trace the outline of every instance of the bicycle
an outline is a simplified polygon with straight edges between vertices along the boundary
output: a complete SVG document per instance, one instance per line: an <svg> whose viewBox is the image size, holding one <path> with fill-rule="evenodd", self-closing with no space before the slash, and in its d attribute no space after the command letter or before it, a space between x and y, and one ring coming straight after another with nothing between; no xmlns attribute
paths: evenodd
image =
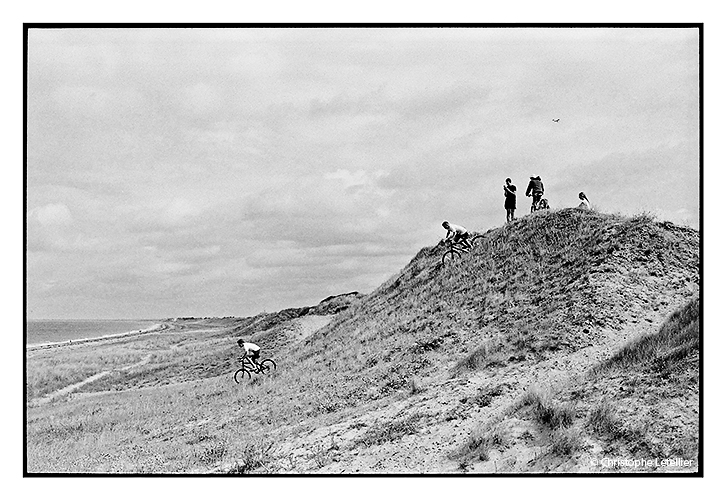
<svg viewBox="0 0 726 500"><path fill-rule="evenodd" d="M541 195L537 196L533 195L533 198L530 213L534 213L535 211L546 210L550 209L549 205L548 200Z"/></svg>
<svg viewBox="0 0 726 500"><path fill-rule="evenodd" d="M272 370L276 370L276 364L274 360L268 358L257 364L253 363L250 359L244 356L242 356L237 359L243 365L234 374L234 379L237 384L246 377L251 379L252 373L265 375L270 373Z"/></svg>
<svg viewBox="0 0 726 500"><path fill-rule="evenodd" d="M475 235L468 239L468 241L471 247L467 247L459 241L455 243L453 239L446 240L446 242L448 249L442 257L441 262L443 266L449 263L460 257L462 253L469 253L473 248L476 241L483 237L480 235Z"/></svg>

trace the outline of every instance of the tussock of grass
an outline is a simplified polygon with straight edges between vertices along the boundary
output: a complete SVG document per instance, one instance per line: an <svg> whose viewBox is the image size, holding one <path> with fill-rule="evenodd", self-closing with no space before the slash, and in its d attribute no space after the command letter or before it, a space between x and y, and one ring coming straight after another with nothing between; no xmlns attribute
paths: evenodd
<svg viewBox="0 0 726 500"><path fill-rule="evenodd" d="M207 467L210 467L222 461L225 457L227 453L227 444L223 442L214 442L203 447L203 449L195 453L195 457L199 463Z"/></svg>
<svg viewBox="0 0 726 500"><path fill-rule="evenodd" d="M503 364L503 358L497 355L503 348L502 343L489 341L483 344L464 357L462 360L456 363L451 371L451 376L456 377L468 372L474 372L490 366Z"/></svg>
<svg viewBox="0 0 726 500"><path fill-rule="evenodd" d="M557 404L551 397L536 390L529 390L520 401L519 408L531 408L532 414L535 420L540 424L553 430L571 426L575 419L576 415L576 410L574 404Z"/></svg>
<svg viewBox="0 0 726 500"><path fill-rule="evenodd" d="M451 459L459 460L462 464L466 464L472 460L487 461L491 450L496 449L503 450L507 448L511 445L512 439L510 433L501 421L497 421L489 427L475 430L469 437L463 446L450 455Z"/></svg>
<svg viewBox="0 0 726 500"><path fill-rule="evenodd" d="M551 443L551 450L555 455L566 456L570 456L576 452L582 450L584 447L584 443L579 433L576 429L566 429L558 428L553 431L550 437Z"/></svg>
<svg viewBox="0 0 726 500"><path fill-rule="evenodd" d="M603 401L596 406L590 413L588 417L587 424L596 434L609 435L616 437L622 437L622 431L621 426L616 416L614 406L610 401Z"/></svg>
<svg viewBox="0 0 726 500"><path fill-rule="evenodd" d="M317 443L314 447L312 454L313 462L318 469L324 467L333 461L335 456L339 450L339 447L332 436L331 437L329 444Z"/></svg>
<svg viewBox="0 0 726 500"><path fill-rule="evenodd" d="M268 466L275 458L271 452L272 448L272 443L267 443L263 441L256 441L245 445L239 457L227 471L227 474L236 475L248 474Z"/></svg>

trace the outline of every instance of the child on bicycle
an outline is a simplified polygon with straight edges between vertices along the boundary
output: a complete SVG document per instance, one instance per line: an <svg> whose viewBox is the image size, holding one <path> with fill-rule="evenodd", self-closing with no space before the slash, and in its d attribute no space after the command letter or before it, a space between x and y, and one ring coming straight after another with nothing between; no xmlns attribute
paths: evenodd
<svg viewBox="0 0 726 500"><path fill-rule="evenodd" d="M259 364L257 360L259 359L261 350L259 346L253 343L245 342L244 339L239 339L237 342L240 348L244 349L244 354L239 358L241 362L244 359L248 359L254 364L257 369L259 369Z"/></svg>
<svg viewBox="0 0 726 500"><path fill-rule="evenodd" d="M442 226L447 230L447 234L444 241L447 241L453 238L453 244L460 243L467 249L471 249L472 248L471 244L468 240L469 236L468 230L462 226L451 224L447 221L443 221Z"/></svg>

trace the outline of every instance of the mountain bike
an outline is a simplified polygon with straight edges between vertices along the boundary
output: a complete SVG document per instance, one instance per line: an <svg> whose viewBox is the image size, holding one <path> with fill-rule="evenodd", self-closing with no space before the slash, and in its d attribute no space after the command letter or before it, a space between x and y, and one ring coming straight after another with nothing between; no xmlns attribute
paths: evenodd
<svg viewBox="0 0 726 500"><path fill-rule="evenodd" d="M469 238L468 241L472 248L468 248L460 242L454 242L453 238L445 241L448 248L442 257L441 261L444 266L460 257L464 253L469 253L476 243L483 235L474 235Z"/></svg>
<svg viewBox="0 0 726 500"><path fill-rule="evenodd" d="M251 380L252 373L265 375L276 369L276 364L274 360L268 358L257 364L253 363L249 358L242 356L237 359L243 365L234 374L234 379L237 384L246 377Z"/></svg>

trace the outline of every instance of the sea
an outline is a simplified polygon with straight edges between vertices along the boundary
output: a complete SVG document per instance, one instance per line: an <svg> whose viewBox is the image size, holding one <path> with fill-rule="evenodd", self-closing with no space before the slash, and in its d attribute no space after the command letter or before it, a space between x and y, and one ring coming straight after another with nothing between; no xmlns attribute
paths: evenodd
<svg viewBox="0 0 726 500"><path fill-rule="evenodd" d="M99 337L116 334L133 332L150 328L161 323L161 320L144 319L132 320L26 320L26 336L25 340L26 346L65 341Z"/></svg>

